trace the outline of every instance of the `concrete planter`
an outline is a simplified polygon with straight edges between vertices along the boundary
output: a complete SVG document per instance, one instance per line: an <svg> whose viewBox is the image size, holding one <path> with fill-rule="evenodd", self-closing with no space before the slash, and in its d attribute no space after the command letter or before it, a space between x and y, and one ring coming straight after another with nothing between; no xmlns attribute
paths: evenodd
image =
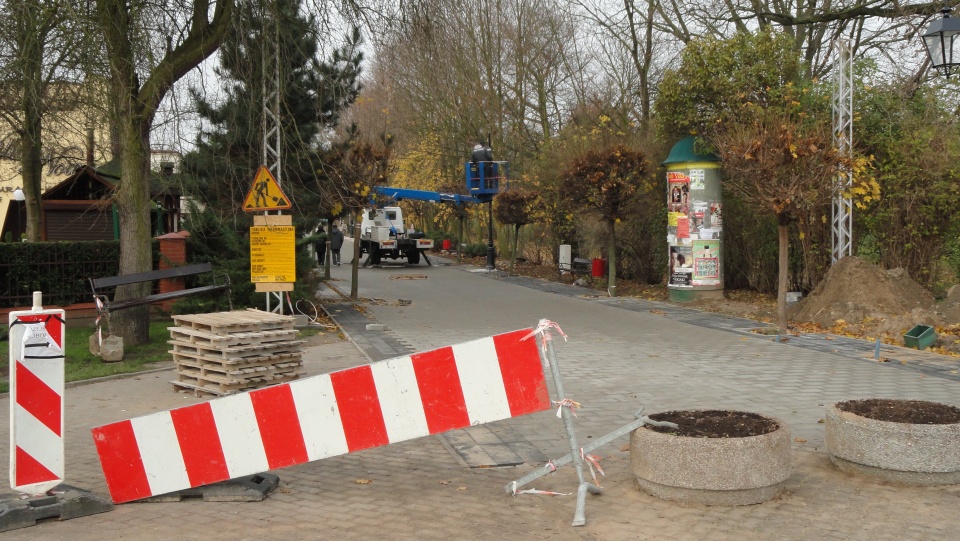
<svg viewBox="0 0 960 541"><path fill-rule="evenodd" d="M761 416L776 423L776 428L771 432L756 436L722 438L688 437L658 432L646 427L635 430L631 436L631 461L633 471L642 490L658 498L686 503L729 506L756 504L771 499L779 494L783 484L792 473L792 459L789 430L785 423L775 417Z"/></svg>
<svg viewBox="0 0 960 541"><path fill-rule="evenodd" d="M832 462L842 471L861 475L879 481L918 485L960 484L960 423L946 424L917 424L882 421L861 416L842 409L843 402L829 405L826 410L825 433L826 446Z"/></svg>

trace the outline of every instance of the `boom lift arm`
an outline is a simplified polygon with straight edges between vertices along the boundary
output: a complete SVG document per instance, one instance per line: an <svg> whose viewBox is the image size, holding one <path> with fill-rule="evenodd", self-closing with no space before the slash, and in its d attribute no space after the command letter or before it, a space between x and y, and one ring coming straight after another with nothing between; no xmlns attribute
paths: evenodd
<svg viewBox="0 0 960 541"><path fill-rule="evenodd" d="M382 186L377 186L373 188L376 194L391 198L397 201L401 201L407 199L412 200L438 202L451 202L456 204L469 203L476 203L480 202L477 198L471 195L467 195L454 193L447 193Z"/></svg>

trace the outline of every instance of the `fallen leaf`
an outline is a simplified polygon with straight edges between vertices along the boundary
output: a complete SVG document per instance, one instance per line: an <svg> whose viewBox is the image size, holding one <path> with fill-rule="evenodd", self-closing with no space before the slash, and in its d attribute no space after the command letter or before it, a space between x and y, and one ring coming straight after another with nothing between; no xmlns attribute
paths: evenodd
<svg viewBox="0 0 960 541"><path fill-rule="evenodd" d="M821 419L818 420L818 424L821 424L825 423L825 420L821 418Z"/></svg>
<svg viewBox="0 0 960 541"><path fill-rule="evenodd" d="M441 483L439 484L446 485L450 484L450 480L443 480L439 482Z"/></svg>
<svg viewBox="0 0 960 541"><path fill-rule="evenodd" d="M620 446L619 449L622 452L626 452L630 450L630 445L628 444L624 444Z"/></svg>
<svg viewBox="0 0 960 541"><path fill-rule="evenodd" d="M369 479L358 479L354 481L357 484L364 485L368 484L372 484L373 481Z"/></svg>
<svg viewBox="0 0 960 541"><path fill-rule="evenodd" d="M807 442L807 440L802 438L795 438L794 441L799 443L803 443Z"/></svg>
<svg viewBox="0 0 960 541"><path fill-rule="evenodd" d="M467 489L467 487L465 486L460 486L456 489L459 491L466 491Z"/></svg>

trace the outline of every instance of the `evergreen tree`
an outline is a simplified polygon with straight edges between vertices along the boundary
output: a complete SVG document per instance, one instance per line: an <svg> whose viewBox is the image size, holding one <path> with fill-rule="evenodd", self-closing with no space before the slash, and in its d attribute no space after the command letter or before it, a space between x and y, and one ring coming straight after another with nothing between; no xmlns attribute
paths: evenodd
<svg viewBox="0 0 960 541"><path fill-rule="evenodd" d="M320 36L313 15L304 15L300 0L276 0L265 8L256 3L244 3L239 6L236 24L220 50L219 65L215 71L223 82L225 98L214 103L204 98L197 89L192 92L205 127L197 139L197 149L184 157L184 170L188 178L186 190L224 219L237 219L243 200L250 188L253 175L262 161L263 93L263 72L266 67L268 76L279 75L281 97L280 102L282 188L294 204L295 223L311 230L316 224L319 207L323 200L323 179L317 177L325 137L339 121L341 112L355 100L360 89L361 37L356 28L327 61L318 60ZM268 35L279 39L279 66L264 63L264 47L270 47Z"/></svg>

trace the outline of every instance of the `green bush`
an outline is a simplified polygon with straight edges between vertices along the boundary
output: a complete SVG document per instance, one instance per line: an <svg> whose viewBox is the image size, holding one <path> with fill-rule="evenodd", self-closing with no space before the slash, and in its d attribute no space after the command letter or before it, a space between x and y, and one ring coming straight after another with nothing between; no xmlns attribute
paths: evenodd
<svg viewBox="0 0 960 541"><path fill-rule="evenodd" d="M487 252L487 245L483 243L473 243L465 246L463 253L464 256L469 257L476 257L485 256Z"/></svg>

